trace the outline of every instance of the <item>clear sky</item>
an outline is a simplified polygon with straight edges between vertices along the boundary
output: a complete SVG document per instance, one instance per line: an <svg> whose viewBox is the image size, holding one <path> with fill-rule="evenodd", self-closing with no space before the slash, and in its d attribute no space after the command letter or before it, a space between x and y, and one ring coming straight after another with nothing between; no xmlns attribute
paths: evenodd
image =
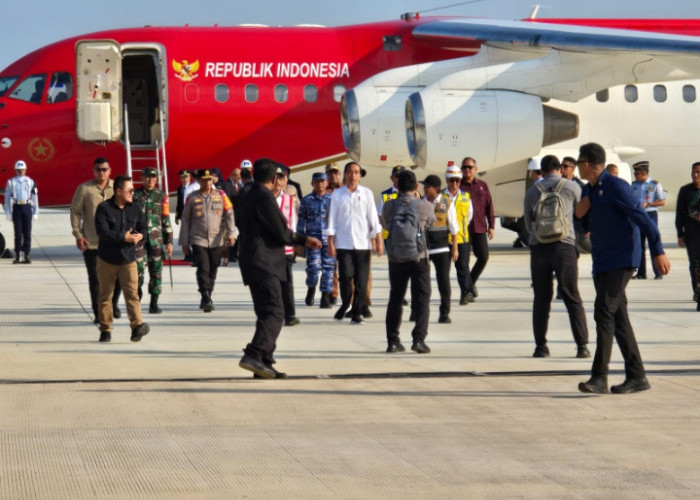
<svg viewBox="0 0 700 500"><path fill-rule="evenodd" d="M484 0L461 5L459 0L264 0L121 0L113 2L78 0L3 0L0 10L0 68L4 68L18 58L42 46L68 37L107 29L151 25L163 26L176 25L234 25L244 23L255 23L273 25L292 25L304 23L321 24L331 26L397 19L402 12L420 12L426 15L459 15L512 19L527 17L537 0ZM540 10L539 17L634 17L657 18L700 18L700 0L539 0L544 6ZM449 4L455 7L432 10Z"/></svg>

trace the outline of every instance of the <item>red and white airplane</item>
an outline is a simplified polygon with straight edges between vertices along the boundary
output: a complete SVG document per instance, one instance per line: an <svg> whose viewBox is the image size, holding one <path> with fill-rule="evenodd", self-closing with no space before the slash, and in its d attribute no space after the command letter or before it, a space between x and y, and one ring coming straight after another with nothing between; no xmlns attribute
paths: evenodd
<svg viewBox="0 0 700 500"><path fill-rule="evenodd" d="M100 32L61 41L28 54L0 72L0 185L4 186L18 158L28 162L28 173L38 184L42 205L68 205L77 184L91 177L92 159L105 155L117 174L155 163L167 173L163 187L176 186L178 169L219 166L225 174L244 158L271 157L291 166L297 180L314 167L349 156L361 162L382 185L389 184L387 167L402 164L440 173L466 156L477 157L480 176L490 184L500 215L520 216L529 159L547 153L575 155L578 145L591 140L605 145L612 162L627 164L643 158L652 161L652 173L669 191L670 206L696 158L700 126L697 95L700 79L700 20L531 19L511 21L405 15L396 21L341 27L148 27Z"/></svg>

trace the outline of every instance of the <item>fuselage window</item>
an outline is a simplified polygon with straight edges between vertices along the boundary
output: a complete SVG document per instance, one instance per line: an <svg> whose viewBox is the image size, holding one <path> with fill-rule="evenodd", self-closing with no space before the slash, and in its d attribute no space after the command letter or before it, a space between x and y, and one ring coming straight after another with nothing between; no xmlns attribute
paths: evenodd
<svg viewBox="0 0 700 500"><path fill-rule="evenodd" d="M283 84L279 84L274 87L274 97L276 101L280 103L286 103L289 97L288 91L288 87Z"/></svg>
<svg viewBox="0 0 700 500"><path fill-rule="evenodd" d="M608 102L609 98L609 89L606 89L599 91L596 93L596 97L597 101L603 103Z"/></svg>
<svg viewBox="0 0 700 500"><path fill-rule="evenodd" d="M627 85L624 90L625 98L627 102L633 103L637 101L638 99L638 90L636 86L634 85Z"/></svg>
<svg viewBox="0 0 700 500"><path fill-rule="evenodd" d="M346 90L346 86L338 84L340 85L335 85L333 89L333 98L335 102L341 102L341 99Z"/></svg>
<svg viewBox="0 0 700 500"><path fill-rule="evenodd" d="M655 101L661 103L666 101L667 97L667 90L665 86L663 85L655 85L653 89L653 96Z"/></svg>
<svg viewBox="0 0 700 500"><path fill-rule="evenodd" d="M215 97L216 101L220 103L224 103L228 101L230 96L229 86L225 84L217 84L215 88Z"/></svg>
<svg viewBox="0 0 700 500"><path fill-rule="evenodd" d="M383 47L385 51L400 51L402 47L402 39L400 35L387 35L383 37Z"/></svg>
<svg viewBox="0 0 700 500"><path fill-rule="evenodd" d="M28 77L21 82L10 95L10 97L16 99L37 104L40 103L43 92L46 79L46 74L41 74L39 75L33 75Z"/></svg>
<svg viewBox="0 0 700 500"><path fill-rule="evenodd" d="M316 86L311 84L304 86L304 97L305 101L311 103L316 102L316 101L318 97L318 90Z"/></svg>
<svg viewBox="0 0 700 500"><path fill-rule="evenodd" d="M244 90L245 94L245 99L247 102L254 103L258 101L259 95L259 90L256 84L252 84L246 85Z"/></svg>
<svg viewBox="0 0 700 500"><path fill-rule="evenodd" d="M0 80L0 97L3 97L7 92L14 84L18 79L18 77L1 77Z"/></svg>
<svg viewBox="0 0 700 500"><path fill-rule="evenodd" d="M71 74L67 72L55 72L51 77L47 97L47 103L58 103L67 101L73 97L73 79Z"/></svg>
<svg viewBox="0 0 700 500"><path fill-rule="evenodd" d="M691 103L695 102L696 98L696 90L694 86L692 85L684 85L682 90L684 102Z"/></svg>

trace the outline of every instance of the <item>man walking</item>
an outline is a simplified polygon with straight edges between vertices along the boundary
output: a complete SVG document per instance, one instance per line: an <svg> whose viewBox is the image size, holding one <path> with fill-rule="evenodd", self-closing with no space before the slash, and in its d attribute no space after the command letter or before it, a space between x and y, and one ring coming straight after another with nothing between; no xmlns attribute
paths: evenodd
<svg viewBox="0 0 700 500"><path fill-rule="evenodd" d="M454 207L459 231L453 238L457 239L458 256L455 265L458 283L461 292L459 305L466 305L474 300L477 294L469 270L471 227L474 212L473 205L469 194L462 191L459 186L462 179L462 172L455 166L449 166L445 174L447 185L443 193L447 196Z"/></svg>
<svg viewBox="0 0 700 500"><path fill-rule="evenodd" d="M198 287L201 297L199 308L208 314L214 310L212 295L219 265L224 247L224 234L227 234L227 245L232 246L239 233L234 223L232 204L223 192L213 189L213 178L209 169L200 169L198 172L199 190L190 194L183 212L182 223L179 238L179 242L185 255L189 255L191 245L193 256L193 260L197 269L196 275Z"/></svg>
<svg viewBox="0 0 700 500"><path fill-rule="evenodd" d="M147 227L145 217L139 206L133 203L133 185L130 177L118 176L114 183L114 196L98 205L95 217L95 224L99 241L97 253L97 271L99 283L99 316L100 342L110 342L113 319L112 296L114 292L115 281L119 281L123 290L131 329L131 342L137 342L150 331L149 324L142 322L141 306L138 294L138 274L136 262L136 246L143 240Z"/></svg>
<svg viewBox="0 0 700 500"><path fill-rule="evenodd" d="M693 300L697 303L696 310L700 312L700 161L692 164L691 173L692 182L681 187L677 199L675 223L677 231L679 247L686 249L689 261L691 284L693 291Z"/></svg>
<svg viewBox="0 0 700 500"><path fill-rule="evenodd" d="M585 312L578 288L578 263L575 245L576 239L573 223L573 216L576 205L580 200L581 190L576 183L562 177L560 163L554 155L548 155L541 159L540 165L543 174L542 181L530 187L526 193L524 201L524 220L529 236L528 244L531 254L530 265L534 295L532 323L536 346L533 357L550 357L546 336L553 295L552 273L556 275L558 290L566 306L572 331L577 347L576 357L581 358L591 357L587 347L588 339L588 332ZM554 205L554 213L548 209ZM551 204L547 203L547 199L551 199Z"/></svg>
<svg viewBox="0 0 700 500"><path fill-rule="evenodd" d="M372 190L360 185L362 168L355 162L350 162L345 165L344 185L333 192L331 200L328 231L329 235L329 255L338 259L340 293L342 303L334 318L341 321L351 306L351 324L358 325L364 324L362 317L366 304L366 297L371 251L375 249L379 257L383 252L380 227Z"/></svg>
<svg viewBox="0 0 700 500"><path fill-rule="evenodd" d="M160 314L162 311L158 305L159 296L162 291L163 244L165 246L166 254L172 257L173 243L173 231L170 221L169 202L167 194L156 188L157 180L157 170L150 167L143 170L143 186L135 190L134 201L139 204L146 218L148 228L142 245L138 245L137 252L138 286L139 299L142 300L145 269L147 265L149 274L149 282L148 289L150 296L149 314Z"/></svg>
<svg viewBox="0 0 700 500"><path fill-rule="evenodd" d="M411 283L412 310L415 315L415 325L412 331L412 350L420 354L430 353L430 348L424 343L428 332L430 298L431 292L430 269L425 242L425 231L437 220L432 203L419 198L415 174L407 170L399 172L397 181L399 193L399 198L387 200L382 209L382 227L389 231L387 242L387 253L389 260L390 295L386 316L387 353L403 352L406 348L401 344L399 333L403 309L403 303L409 279Z"/></svg>
<svg viewBox="0 0 700 500"><path fill-rule="evenodd" d="M461 170L463 177L460 187L461 191L468 193L470 196L473 213L472 219L469 225L469 232L472 250L476 259L470 273L474 298L478 297L477 281L485 268L489 258L488 240L493 239L494 235L495 219L493 202L487 183L476 178L477 167L476 160L470 157L465 157L462 162Z"/></svg>
<svg viewBox="0 0 700 500"><path fill-rule="evenodd" d="M70 219L73 235L76 241L76 247L82 252L88 276L90 295L95 324L99 323L98 301L99 297L99 286L97 270L98 238L95 222L95 216L98 205L114 195L113 182L110 178L111 167L106 158L100 156L93 161L93 179L79 185L74 194L70 207ZM112 297L113 313L113 318L121 318L121 313L117 304L121 290L120 281L115 279Z"/></svg>
<svg viewBox="0 0 700 500"><path fill-rule="evenodd" d="M273 367L276 342L284 321L284 308L282 296L282 281L286 279L286 260L284 247L288 245L303 244L311 248L321 248L321 242L317 239L294 233L288 226L272 192L276 180L278 164L271 159L258 159L253 166L254 181L246 192L240 198L241 231L240 236L240 269L244 284L249 286L257 318L254 337L244 350L244 354L239 363L241 368L251 371L259 378L286 378L286 374L278 371Z"/></svg>
<svg viewBox="0 0 700 500"><path fill-rule="evenodd" d="M661 274L667 274L672 266L664 252L657 227L647 215L627 183L605 171L605 150L595 142L581 145L579 152L578 165L583 178L589 182L576 209L576 215L590 232L592 245L593 277L596 293L594 316L596 322L597 342L590 380L580 383L578 387L581 392L598 393L608 393L607 382L608 369L614 336L625 360L625 381L610 388L613 393L631 393L649 389L641 356L628 315L625 289L641 256L638 228L648 237L650 250L657 268Z"/></svg>
<svg viewBox="0 0 700 500"><path fill-rule="evenodd" d="M13 221L14 231L15 258L12 264L30 264L32 218L38 218L39 209L37 189L34 181L26 175L27 166L24 161L18 160L14 166L16 175L8 180L5 191L5 210L8 220Z"/></svg>
<svg viewBox="0 0 700 500"><path fill-rule="evenodd" d="M297 233L312 236L322 241L322 248L314 250L306 249L306 276L307 294L305 300L306 306L313 306L316 289L320 279L321 298L319 307L326 309L331 307L331 296L333 285L333 276L336 262L335 258L328 255L328 219L331 197L326 192L327 175L323 172L313 173L312 180L313 192L302 199L298 216Z"/></svg>

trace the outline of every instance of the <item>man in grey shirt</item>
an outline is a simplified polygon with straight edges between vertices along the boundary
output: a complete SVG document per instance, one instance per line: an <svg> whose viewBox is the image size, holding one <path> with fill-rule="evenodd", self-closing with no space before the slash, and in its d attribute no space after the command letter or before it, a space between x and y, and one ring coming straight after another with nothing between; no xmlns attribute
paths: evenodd
<svg viewBox="0 0 700 500"><path fill-rule="evenodd" d="M545 193L554 191L562 178L560 161L553 155L548 155L541 159L541 168L544 176L538 184L532 186L526 193L524 203L524 220L529 236L529 246L531 253L531 272L534 295L533 308L533 328L536 345L533 357L549 357L550 353L547 344L546 336L553 292L552 273L556 276L560 293L568 312L574 339L577 345L577 357L583 358L591 357L587 347L588 333L585 312L578 288L578 265L573 224L573 216L575 207L581 196L581 189L574 181L565 180L560 190L560 194L564 201L564 207L569 232L558 241L547 243L541 243L536 236L533 227L536 217L539 200Z"/></svg>

